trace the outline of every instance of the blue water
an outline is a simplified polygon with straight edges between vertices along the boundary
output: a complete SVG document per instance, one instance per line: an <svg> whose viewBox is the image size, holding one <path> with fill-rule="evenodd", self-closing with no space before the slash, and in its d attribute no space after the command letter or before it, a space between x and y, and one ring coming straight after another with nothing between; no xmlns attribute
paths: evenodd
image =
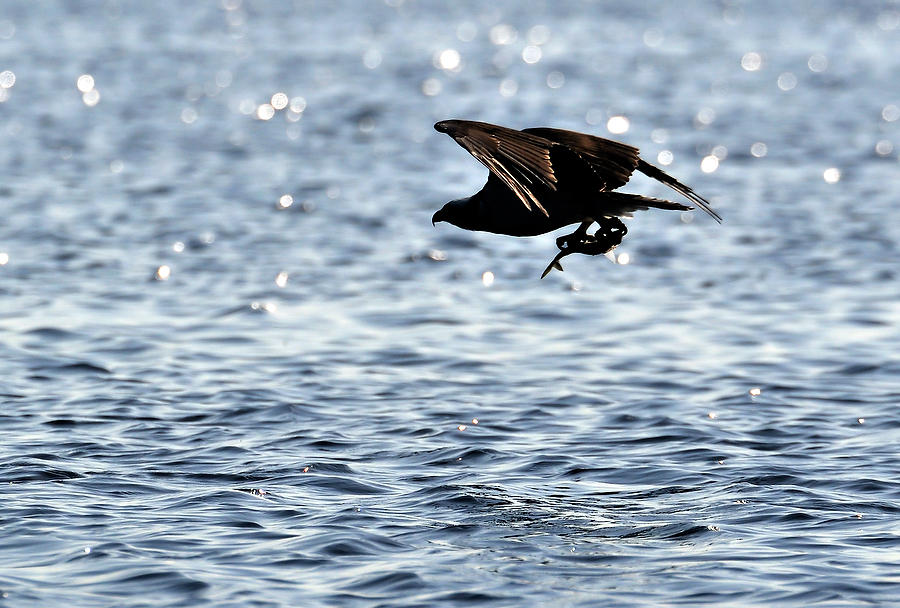
<svg viewBox="0 0 900 608"><path fill-rule="evenodd" d="M900 5L892 2L691 2L685 3L495 2L59 2L4 2L0 23L0 111L0 604L11 606L895 606L900 596L900 220ZM553 235L523 239L468 232L429 219L445 201L473 193L485 179L485 169L431 124L452 117L586 131L626 141L705 196L726 219L721 227L701 214L638 212L613 264L603 257L567 256L564 272L537 279L556 251ZM669 196L664 186L637 177L625 190Z"/></svg>

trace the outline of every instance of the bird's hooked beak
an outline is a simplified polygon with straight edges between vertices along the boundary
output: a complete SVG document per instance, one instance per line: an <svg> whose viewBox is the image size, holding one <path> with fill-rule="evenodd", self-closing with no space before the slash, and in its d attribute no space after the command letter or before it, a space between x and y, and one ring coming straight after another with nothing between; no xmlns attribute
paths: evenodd
<svg viewBox="0 0 900 608"><path fill-rule="evenodd" d="M439 210L433 214L432 219L432 223L434 227L438 222L444 221L443 216L443 209Z"/></svg>

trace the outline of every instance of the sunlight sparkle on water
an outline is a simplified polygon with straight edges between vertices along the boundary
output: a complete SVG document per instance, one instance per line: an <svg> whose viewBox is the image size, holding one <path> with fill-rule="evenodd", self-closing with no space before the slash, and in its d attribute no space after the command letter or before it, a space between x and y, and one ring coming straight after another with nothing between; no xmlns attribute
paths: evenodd
<svg viewBox="0 0 900 608"><path fill-rule="evenodd" d="M258 311L262 312L273 313L277 312L277 304L270 302L263 302L255 301L250 304L250 309L254 311Z"/></svg>
<svg viewBox="0 0 900 608"><path fill-rule="evenodd" d="M4 252L0 252L0 266L2 266L8 264L10 258L9 257L8 253Z"/></svg>
<svg viewBox="0 0 900 608"><path fill-rule="evenodd" d="M434 96L440 93L442 86L441 82L435 78L428 78L423 81L422 86L422 91L424 95L429 96Z"/></svg>
<svg viewBox="0 0 900 608"><path fill-rule="evenodd" d="M779 88L783 91L787 91L792 89L796 87L797 83L797 77L791 72L785 72L780 74L777 80L777 84Z"/></svg>
<svg viewBox="0 0 900 608"><path fill-rule="evenodd" d="M436 67L448 71L459 71L461 68L461 54L455 49L450 48L441 51L434 56L433 63Z"/></svg>
<svg viewBox="0 0 900 608"><path fill-rule="evenodd" d="M241 114L248 115L253 114L256 110L256 106L255 102L251 99L244 99L239 102L238 106L238 110Z"/></svg>
<svg viewBox="0 0 900 608"><path fill-rule="evenodd" d="M282 92L278 92L273 94L270 100L270 103L275 110L281 110L287 107L289 100L288 95Z"/></svg>
<svg viewBox="0 0 900 608"><path fill-rule="evenodd" d="M749 394L750 395L754 397L759 396L761 393L761 389L758 387L754 387L748 390Z"/></svg>
<svg viewBox="0 0 900 608"><path fill-rule="evenodd" d="M169 279L171 275L171 268L167 265L162 265L157 268L155 275L155 279L160 281L164 281Z"/></svg>
<svg viewBox="0 0 900 608"><path fill-rule="evenodd" d="M522 54L522 58L524 62L530 64L534 64L541 60L542 55L542 51L540 47L535 45L529 45L523 48Z"/></svg>
<svg viewBox="0 0 900 608"><path fill-rule="evenodd" d="M674 160L674 156L672 152L668 150L663 150L658 153L657 160L659 164L666 166L670 165Z"/></svg>
<svg viewBox="0 0 900 608"><path fill-rule="evenodd" d="M695 127L701 128L709 125L713 123L716 117L716 113L712 108L704 107L699 110L695 118Z"/></svg>
<svg viewBox="0 0 900 608"><path fill-rule="evenodd" d="M701 171L705 173L711 173L717 170L719 166L719 160L716 156L712 155L708 155L703 158L700 165Z"/></svg>
<svg viewBox="0 0 900 608"><path fill-rule="evenodd" d="M565 81L565 77L563 73L558 71L551 71L547 76L547 86L552 89L556 89L560 88L564 85Z"/></svg>
<svg viewBox="0 0 900 608"><path fill-rule="evenodd" d="M275 283L278 287L283 288L285 287L288 281L289 276L287 272L281 271L276 275L275 279Z"/></svg>
<svg viewBox="0 0 900 608"><path fill-rule="evenodd" d="M84 104L90 107L96 106L100 99L100 95L98 89L92 89L82 95L82 99Z"/></svg>
<svg viewBox="0 0 900 608"><path fill-rule="evenodd" d="M823 177L826 183L832 184L836 183L840 180L841 176L839 169L832 167L827 169L823 173Z"/></svg>
<svg viewBox="0 0 900 608"><path fill-rule="evenodd" d="M619 253L615 260L616 264L623 265L627 265L630 261L630 256L627 252Z"/></svg>
<svg viewBox="0 0 900 608"><path fill-rule="evenodd" d="M379 67L382 62L382 53L378 49L370 48L363 53L363 65L367 68L373 70Z"/></svg>
<svg viewBox="0 0 900 608"><path fill-rule="evenodd" d="M95 84L94 79L90 74L83 74L77 78L76 82L76 86L79 91L83 93L86 93L94 89Z"/></svg>
<svg viewBox="0 0 900 608"><path fill-rule="evenodd" d="M548 43L550 36L550 30L546 25L538 24L529 29L527 37L530 44L537 45L542 45Z"/></svg>
<svg viewBox="0 0 900 608"><path fill-rule="evenodd" d="M256 110L256 117L257 119L266 121L271 119L275 113L275 109L272 105L268 103L264 103L259 105Z"/></svg>
<svg viewBox="0 0 900 608"><path fill-rule="evenodd" d="M876 153L881 156L886 156L890 154L893 150L893 145L891 141L887 140L881 140L876 143L875 148Z"/></svg>
<svg viewBox="0 0 900 608"><path fill-rule="evenodd" d="M517 81L511 78L507 78L502 80L499 86L499 92L502 97L512 97L517 93L518 89L518 85Z"/></svg>
<svg viewBox="0 0 900 608"><path fill-rule="evenodd" d="M826 70L828 66L828 62L826 56L820 53L816 53L811 56L808 61L808 67L810 71L818 73Z"/></svg>
<svg viewBox="0 0 900 608"><path fill-rule="evenodd" d="M230 70L224 69L216 72L215 79L215 83L218 88L222 89L226 88L230 86L233 80L233 76Z"/></svg>
<svg viewBox="0 0 900 608"><path fill-rule="evenodd" d="M498 24L491 28L489 37L492 43L496 45L507 45L513 43L516 39L518 34L516 30L513 26L506 24Z"/></svg>
<svg viewBox="0 0 900 608"><path fill-rule="evenodd" d="M0 73L0 88L7 89L11 88L14 86L16 79L15 73L9 70L5 70Z"/></svg>
<svg viewBox="0 0 900 608"><path fill-rule="evenodd" d="M882 110L881 115L884 121L891 122L897 121L900 117L900 109L897 105L891 104L887 104Z"/></svg>
<svg viewBox="0 0 900 608"><path fill-rule="evenodd" d="M279 199L277 204L278 208L283 209L287 209L292 205L294 201L292 195L288 194L283 194Z"/></svg>
<svg viewBox="0 0 900 608"><path fill-rule="evenodd" d="M482 282L485 287L490 287L494 283L495 277L493 272L489 271L485 271L482 276Z"/></svg>
<svg viewBox="0 0 900 608"><path fill-rule="evenodd" d="M759 158L766 156L767 152L767 145L762 142L756 142L751 145L750 151L752 156Z"/></svg>
<svg viewBox="0 0 900 608"><path fill-rule="evenodd" d="M296 96L292 98L291 97L289 107L290 111L299 114L303 113L307 106L307 103L305 98L301 96Z"/></svg>
<svg viewBox="0 0 900 608"><path fill-rule="evenodd" d="M628 131L630 127L630 122L628 118L620 115L616 115L609 118L606 125L609 132L613 134L622 134Z"/></svg>
<svg viewBox="0 0 900 608"><path fill-rule="evenodd" d="M756 52L746 52L741 59L741 65L744 70L749 71L758 71L762 66L762 57L760 53Z"/></svg>

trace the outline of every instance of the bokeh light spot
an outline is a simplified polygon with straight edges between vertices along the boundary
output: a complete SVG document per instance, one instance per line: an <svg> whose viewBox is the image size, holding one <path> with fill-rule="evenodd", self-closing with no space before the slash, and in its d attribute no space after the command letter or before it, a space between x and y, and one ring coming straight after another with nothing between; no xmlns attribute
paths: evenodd
<svg viewBox="0 0 900 608"><path fill-rule="evenodd" d="M780 74L777 80L777 85L782 91L786 91L791 90L796 87L797 83L797 77L791 72L785 72Z"/></svg>
<svg viewBox="0 0 900 608"><path fill-rule="evenodd" d="M442 88L441 82L435 78L428 78L423 81L421 89L424 95L429 96L434 96L439 94Z"/></svg>
<svg viewBox="0 0 900 608"><path fill-rule="evenodd" d="M287 107L289 100L288 96L282 92L277 92L270 98L270 103L275 110L282 110Z"/></svg>
<svg viewBox="0 0 900 608"><path fill-rule="evenodd" d="M810 71L818 73L826 70L828 66L828 62L826 56L820 53L816 53L811 56L808 61L808 67Z"/></svg>
<svg viewBox="0 0 900 608"><path fill-rule="evenodd" d="M455 49L450 48L441 51L434 57L434 65L439 68L449 71L458 71L461 67L461 54Z"/></svg>
<svg viewBox="0 0 900 608"><path fill-rule="evenodd" d="M541 60L542 55L542 51L540 47L535 45L528 45L523 49L522 54L522 58L525 63L530 64L534 64Z"/></svg>
<svg viewBox="0 0 900 608"><path fill-rule="evenodd" d="M498 24L491 28L489 37L492 43L496 45L507 45L513 43L517 37L517 31L513 26L506 24Z"/></svg>
<svg viewBox="0 0 900 608"><path fill-rule="evenodd" d="M94 89L95 84L94 79L90 74L83 74L77 78L76 83L77 88L80 92L85 93L90 91Z"/></svg>
<svg viewBox="0 0 900 608"><path fill-rule="evenodd" d="M518 89L518 85L517 81L511 78L507 78L502 80L499 86L499 91L501 96L506 97L512 97L517 93Z"/></svg>
<svg viewBox="0 0 900 608"><path fill-rule="evenodd" d="M609 118L606 125L609 132L613 134L621 134L627 132L630 127L630 122L628 118L620 115L616 115Z"/></svg>
<svg viewBox="0 0 900 608"><path fill-rule="evenodd" d="M742 56L741 63L741 67L746 71L758 71L762 66L762 57L760 53L756 52L747 52Z"/></svg>
<svg viewBox="0 0 900 608"><path fill-rule="evenodd" d="M256 110L256 115L257 119L266 121L271 119L275 113L275 109L270 103L265 103L258 106Z"/></svg>
<svg viewBox="0 0 900 608"><path fill-rule="evenodd" d="M705 173L710 173L714 172L718 169L719 165L719 160L716 156L708 155L703 158L700 165L701 171Z"/></svg>
<svg viewBox="0 0 900 608"><path fill-rule="evenodd" d="M83 103L89 107L96 106L100 99L100 92L96 89L92 89L82 94Z"/></svg>
<svg viewBox="0 0 900 608"><path fill-rule="evenodd" d="M551 71L547 76L546 82L548 87L552 89L556 89L560 88L564 85L565 81L565 77L563 73L559 71Z"/></svg>

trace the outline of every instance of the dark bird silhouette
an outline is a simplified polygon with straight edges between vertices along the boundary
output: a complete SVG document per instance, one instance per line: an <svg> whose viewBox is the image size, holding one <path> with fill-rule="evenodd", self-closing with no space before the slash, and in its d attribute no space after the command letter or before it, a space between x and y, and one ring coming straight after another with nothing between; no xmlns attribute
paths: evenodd
<svg viewBox="0 0 900 608"><path fill-rule="evenodd" d="M690 211L690 206L667 200L614 191L628 182L635 170L672 188L721 223L722 219L710 206L708 201L680 182L639 157L637 148L618 142L582 133L545 127L516 130L487 123L461 120L447 120L434 124L435 130L448 134L489 169L488 181L475 195L448 202L432 216L433 223L445 221L464 229L517 236L531 236L546 233L574 223L581 224L574 232L556 239L560 252L547 268L542 278L553 268L563 269L558 260L572 253L595 255L605 253L619 244L627 230L617 217L630 217L634 211L652 208ZM592 236L586 232L595 221L600 227Z"/></svg>

